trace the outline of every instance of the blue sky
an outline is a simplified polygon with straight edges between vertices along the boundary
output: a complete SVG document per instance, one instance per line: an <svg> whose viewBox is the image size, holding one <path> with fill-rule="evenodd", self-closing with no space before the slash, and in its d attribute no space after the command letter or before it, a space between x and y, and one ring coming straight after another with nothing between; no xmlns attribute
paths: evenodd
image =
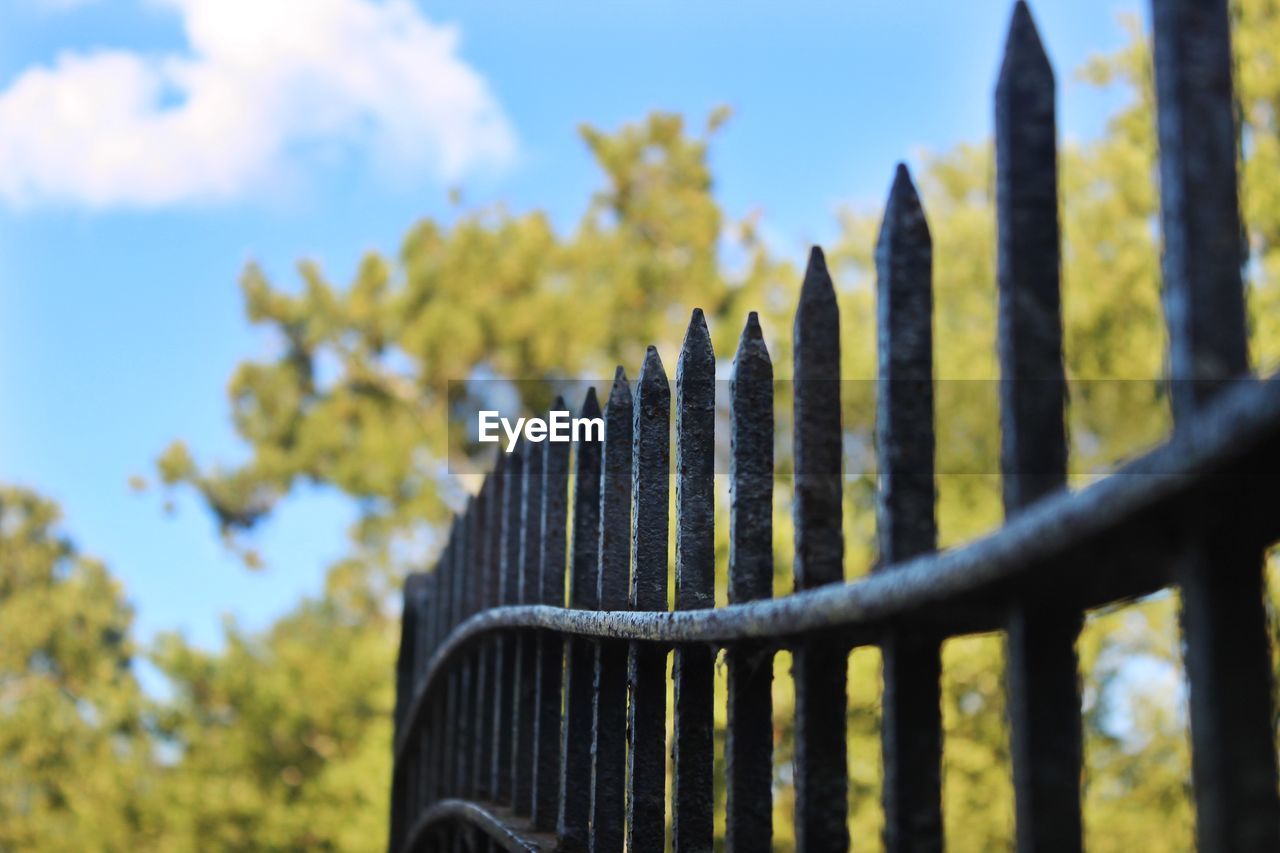
<svg viewBox="0 0 1280 853"><path fill-rule="evenodd" d="M502 200L514 209L545 208L562 228L574 222L599 179L574 129L583 121L610 129L658 108L683 112L697 124L719 103L736 111L712 150L718 195L732 217L760 210L775 248L800 260L808 243L832 238L839 203L874 203L886 191L895 161L989 136L990 97L1011 4L1002 0L680 3L352 0L0 0L0 451L0 480L32 486L58 500L80 545L108 562L137 608L140 637L177 628L202 645L217 646L223 613L258 628L320 585L326 564L341 554L349 508L323 491L299 494L255 536L269 569L253 575L222 549L211 520L187 497L167 516L156 492L136 496L127 486L173 438L184 438L201 459L237 460L242 453L229 426L224 388L237 361L269 352L273 342L243 321L236 282L244 262L257 259L276 281L289 282L297 259L316 259L334 281L347 281L366 250L392 251L415 218L454 216L447 189L459 187L468 206ZM1058 73L1062 124L1067 139L1095 136L1115 99L1072 82L1070 72L1090 55L1125 43L1117 14L1142 11L1134 0L1045 0L1032 6Z"/></svg>

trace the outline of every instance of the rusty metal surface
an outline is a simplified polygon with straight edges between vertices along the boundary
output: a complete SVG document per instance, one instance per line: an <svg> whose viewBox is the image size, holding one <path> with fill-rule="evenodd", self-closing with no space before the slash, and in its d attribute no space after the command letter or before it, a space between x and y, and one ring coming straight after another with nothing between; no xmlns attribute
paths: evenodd
<svg viewBox="0 0 1280 853"><path fill-rule="evenodd" d="M678 610L714 608L715 529L714 478L715 356L702 309L695 309L687 329L676 370L676 458L675 605ZM714 840L714 774L713 650L704 646L684 646L674 650L672 667L674 684L672 800L672 848L675 853L711 853Z"/></svg>
<svg viewBox="0 0 1280 853"><path fill-rule="evenodd" d="M595 853L622 853L624 845L624 824L627 692L627 647L623 643L603 641L596 643L593 689L593 702L590 849ZM628 605L629 563L630 558L633 415L632 393L623 368L619 367L606 405L601 477L599 552L596 602L601 611L625 611ZM579 612L583 617L596 615Z"/></svg>
<svg viewBox="0 0 1280 853"><path fill-rule="evenodd" d="M565 639L565 720L562 740L561 791L557 828L564 849L570 853L584 853L588 849L591 797L581 795L580 789L569 795L570 791L591 779L592 755L591 750L595 648L590 641L575 637ZM600 446L596 441L578 444L574 467L573 528L569 576L568 607L595 611L598 601L596 588L599 562ZM590 388L580 410L583 417L600 417L601 413L594 388Z"/></svg>
<svg viewBox="0 0 1280 853"><path fill-rule="evenodd" d="M794 322L794 452L795 470L793 512L795 532L794 580L797 593L843 581L842 452L839 313L834 289L821 248L812 248ZM794 753L795 769L795 831L798 850L843 850L848 847L847 810L847 648L815 635L794 647L792 669L795 690Z"/></svg>
<svg viewBox="0 0 1280 853"><path fill-rule="evenodd" d="M1152 5L1157 124L1160 149L1164 292L1172 382L1170 387L1176 433L1220 399L1224 387L1248 372L1242 241L1236 162L1238 151L1228 0L1155 0ZM1263 599L1263 555L1261 549L1233 533L1196 528L1188 547L1176 556L1174 573L1182 591L1182 618L1189 700L1198 847L1204 851L1259 851L1280 849L1280 823L1269 638Z"/></svg>
<svg viewBox="0 0 1280 853"><path fill-rule="evenodd" d="M668 591L670 424L671 393L666 373L656 348L649 347L636 384L633 419L631 582L629 604L634 611L666 611ZM628 650L628 679L629 687L626 792L626 840L628 851L662 850L665 844L666 722L666 648L652 644L634 642Z"/></svg>
<svg viewBox="0 0 1280 853"><path fill-rule="evenodd" d="M734 359L730 393L731 466L730 477L729 604L740 604L772 597L773 553L772 523L774 474L773 368L756 312L750 313ZM773 754L772 681L773 651L762 645L742 645L727 650L727 723L725 744L726 800L726 849L732 853L768 853L772 848L772 766Z"/></svg>
<svg viewBox="0 0 1280 853"><path fill-rule="evenodd" d="M876 249L878 366L876 440L881 465L877 493L878 571L889 571L907 560L936 550L932 309L932 243L924 213L906 166L898 165L890 192ZM902 620L890 627L882 640L883 710L881 733L884 768L883 799L885 818L884 840L887 851L942 851L943 844L941 767L942 763L941 676L940 638L932 629Z"/></svg>
<svg viewBox="0 0 1280 853"><path fill-rule="evenodd" d="M1002 480L1005 517L1013 516L1045 495L1065 488L1067 480L1066 385L1062 345L1055 82L1053 70L1026 4L1019 1L1013 12L995 98L997 182L998 284L998 351L1001 368ZM1082 748L1081 701L1076 644L1084 616L1073 608L1014 602L1007 624L1007 684L1011 755L1015 782L1016 836L1020 851L1080 851L1083 845L1081 805Z"/></svg>

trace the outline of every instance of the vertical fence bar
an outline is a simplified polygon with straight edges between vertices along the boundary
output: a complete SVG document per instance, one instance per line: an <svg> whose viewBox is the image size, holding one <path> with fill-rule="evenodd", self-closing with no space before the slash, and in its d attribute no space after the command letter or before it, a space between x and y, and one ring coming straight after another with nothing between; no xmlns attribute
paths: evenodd
<svg viewBox="0 0 1280 853"><path fill-rule="evenodd" d="M454 786L457 797L467 797L471 791L471 779L472 739L475 734L474 655L468 651L454 666L457 676L459 697L457 711L457 733L451 748L456 752L455 779ZM464 550L458 568L458 605L455 626L465 621L472 613L477 563L476 555L480 520L480 505L477 496L470 496L467 501L462 529Z"/></svg>
<svg viewBox="0 0 1280 853"><path fill-rule="evenodd" d="M897 564L936 549L934 461L935 457L932 320L932 246L927 222L906 166L897 166L876 249L878 361L876 432L879 466L877 503L878 571L892 571ZM924 625L900 624L890 627L882 642L883 680L884 842L888 852L943 850L941 791L941 665L939 636Z"/></svg>
<svg viewBox="0 0 1280 853"><path fill-rule="evenodd" d="M405 716L414 692L416 668L419 662L419 642L420 628L417 609L425 591L426 574L412 573L406 577L403 588L401 635L396 668L396 696L393 743L397 743L405 724ZM418 765L417 742L406 758L405 762L394 769L391 794L391 813L388 849L395 852L402 843L407 823L413 816L411 802L417 792L416 781L412 774Z"/></svg>
<svg viewBox="0 0 1280 853"><path fill-rule="evenodd" d="M715 535L714 459L715 397L715 358L709 333L701 308L694 310L685 337L676 370L676 462L675 605L677 610L714 608ZM714 742L713 695L715 650L709 645L686 645L675 648L673 665L674 681L673 812L672 829L674 853L711 853L714 837Z"/></svg>
<svg viewBox="0 0 1280 853"><path fill-rule="evenodd" d="M729 602L735 604L771 597L773 572L772 529L774 471L773 369L756 312L751 312L741 336L734 361L731 385L731 428ZM739 643L727 651L726 814L726 847L729 853L769 853L772 846L772 648Z"/></svg>
<svg viewBox="0 0 1280 853"><path fill-rule="evenodd" d="M996 90L996 216L997 220L998 348L1000 352L1001 472L1006 516L1011 516L1045 495L1066 487L1066 380L1062 356L1059 223L1057 219L1057 137L1054 73L1026 5L1018 2L1014 9ZM1083 848L1083 822L1080 813L1080 772L1083 760L1079 664L1074 651L1083 617L1073 610L1015 602L1007 626L1007 680L1018 850L1078 850Z"/></svg>
<svg viewBox="0 0 1280 853"><path fill-rule="evenodd" d="M537 682L534 756L533 823L536 829L551 831L556 828L560 789L561 730L564 641L552 632L538 632L537 637ZM567 496L569 453L569 443L547 440L544 451L544 468L542 480L541 551L538 603L563 608L565 601L565 573L567 550ZM552 411L566 411L565 401L557 396Z"/></svg>
<svg viewBox="0 0 1280 853"><path fill-rule="evenodd" d="M466 747L468 752L465 796L474 800L482 799L481 791L487 776L480 772L485 708L490 705L486 669L486 646L482 643L476 645L469 655L471 682L468 702L472 711L471 731ZM473 615L484 610L483 598L486 581L486 526L493 474L489 473L484 478L477 496L472 531L472 551L468 605L469 613Z"/></svg>
<svg viewBox="0 0 1280 853"><path fill-rule="evenodd" d="M424 749L425 760L420 767L423 783L420 809L435 801L440 794L440 752L439 745L443 743L442 716L444 690L442 686L434 691L428 702L428 716ZM443 631L442 616L446 585L444 581L447 547L447 542L431 576L431 599L428 604L428 613L427 658L434 654Z"/></svg>
<svg viewBox="0 0 1280 853"><path fill-rule="evenodd" d="M820 247L811 250L794 324L794 340L795 586L797 592L843 581L842 464L839 315L834 288ZM846 713L847 648L826 640L811 640L795 649L793 668L796 694L795 755L796 840L799 851L837 851L848 849Z"/></svg>
<svg viewBox="0 0 1280 853"><path fill-rule="evenodd" d="M1012 516L1045 495L1065 487L1067 470L1066 396L1060 299L1060 252L1054 74L1026 4L1019 1L1013 12L995 98L996 121L999 357L1001 368L1001 468L1005 515ZM1018 849L1025 851L1079 851L1083 846L1080 789L1082 766L1081 697L1075 644L1083 621L1080 613L1043 604L1015 603L1011 609L1007 635L1007 679Z"/></svg>
<svg viewBox="0 0 1280 853"><path fill-rule="evenodd" d="M516 684L513 694L514 739L513 744L513 810L517 815L530 816L532 809L534 762L534 732L537 667L537 652L536 637L531 631L519 631L516 641ZM525 439L525 460L521 504L521 540L519 566L519 604L535 604L538 596L538 572L541 554L541 517L543 466L543 451Z"/></svg>
<svg viewBox="0 0 1280 853"><path fill-rule="evenodd" d="M597 643L593 688L592 766L590 846L592 853L620 853L623 849L627 704L627 644L603 639ZM597 597L599 609L617 611L627 609L629 581L629 542L631 533L632 395L623 369L619 366L605 410L605 431L602 455Z"/></svg>
<svg viewBox="0 0 1280 853"><path fill-rule="evenodd" d="M1248 363L1242 264L1242 230L1237 193L1236 142L1228 0L1154 0L1152 7L1163 230L1164 303L1170 339L1171 391L1176 428L1205 406L1225 383L1248 375ZM1174 571L1181 588L1186 665L1190 686L1190 715L1199 848L1204 851L1256 851L1280 849L1280 824L1267 625L1263 601L1263 554L1254 544L1223 536L1209 537L1194 531Z"/></svg>
<svg viewBox="0 0 1280 853"><path fill-rule="evenodd" d="M433 640L435 636L435 601L440 597L439 562L436 562L435 570L426 576L425 593L417 604L417 634L415 658L413 658L413 690L415 694L426 677L426 666L435 650ZM416 790L412 798L411 817L406 826L411 826L429 802L431 765L434 754L432 750L439 721L430 715L433 709L429 706L425 725L419 730L411 770Z"/></svg>
<svg viewBox="0 0 1280 853"><path fill-rule="evenodd" d="M514 723L512 697L515 683L516 645L514 631L507 631L499 637L496 649L495 670L497 676L493 701L498 714L495 721L491 787L495 801L501 804L511 804L512 750ZM499 600L502 605L512 605L518 601L519 570L520 510L523 476L523 450L518 446L506 458L504 481L499 562Z"/></svg>
<svg viewBox="0 0 1280 853"><path fill-rule="evenodd" d="M557 830L562 849L567 853L586 853L589 844L590 796L584 796L580 786L591 778L592 756L591 746L593 677L595 645L588 641L571 637L566 639L565 714L561 746L561 788ZM601 436L587 436L576 444L574 469L573 526L571 565L567 602L571 608L593 610L598 608L597 585L599 559ZM589 388L581 410L581 417L589 419L601 418L601 413L594 388Z"/></svg>
<svg viewBox="0 0 1280 853"><path fill-rule="evenodd" d="M496 666L500 641L485 641L479 650L480 662L478 669L477 709L479 715L475 762L475 796L480 799L491 799L495 794L492 777L494 731L497 720L497 699L499 692ZM499 450L492 472L486 481L487 495L484 512L481 563L482 567L478 609L482 611L498 606L501 535L501 513L503 505L505 473L504 454Z"/></svg>
<svg viewBox="0 0 1280 853"><path fill-rule="evenodd" d="M670 463L670 387L656 347L649 347L637 382L633 417L632 568L629 605L635 611L666 611L668 600L668 567ZM630 687L626 830L628 851L663 850L665 840L666 649L653 644L633 642L630 649L628 668Z"/></svg>
<svg viewBox="0 0 1280 853"><path fill-rule="evenodd" d="M430 800L435 801L451 795L449 765L450 750L444 747L453 740L453 721L454 695L452 678L446 677L441 679L437 711L438 717L435 737L431 748L432 760L432 771L430 785ZM458 547L458 520L456 515L451 523L449 537L438 568L440 601L437 610L437 628L435 639L437 646L444 642L452 627L452 601L455 554Z"/></svg>

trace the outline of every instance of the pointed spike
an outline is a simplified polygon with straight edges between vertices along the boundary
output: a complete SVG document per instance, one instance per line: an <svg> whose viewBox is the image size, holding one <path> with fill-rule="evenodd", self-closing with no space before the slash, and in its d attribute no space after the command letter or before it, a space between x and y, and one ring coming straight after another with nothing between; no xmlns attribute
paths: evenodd
<svg viewBox="0 0 1280 853"><path fill-rule="evenodd" d="M660 383L663 387L667 387L667 376L661 359L656 347L651 345L647 349L645 358L637 381L636 398L645 398L647 390L656 388Z"/></svg>
<svg viewBox="0 0 1280 853"><path fill-rule="evenodd" d="M714 490L715 404L715 357L703 311L694 309L676 370L676 459L675 606L679 610L715 607L715 499ZM707 805L714 802L714 661L711 647L680 647L674 651L673 671L675 704L672 743L672 844L675 851L712 850L714 845L713 812Z"/></svg>
<svg viewBox="0 0 1280 853"><path fill-rule="evenodd" d="M1022 0L1018 0L1013 10L1006 40L1004 55L999 76L998 91L1012 86L1043 85L1046 81L1052 86L1054 78L1053 68L1027 4Z"/></svg>
<svg viewBox="0 0 1280 853"><path fill-rule="evenodd" d="M670 419L670 388L657 348L649 346L637 383L633 421L633 457L631 577L629 604L633 610L665 611L668 601L667 574L668 565L670 464L669 451ZM663 848L665 825L665 651L648 646L631 646L628 672L630 686L626 830L627 850L654 850Z"/></svg>
<svg viewBox="0 0 1280 853"><path fill-rule="evenodd" d="M581 416L589 418L600 417L601 411L595 387L593 386L587 390L581 410Z"/></svg>
<svg viewBox="0 0 1280 853"><path fill-rule="evenodd" d="M739 344L734 357L731 375L733 379L753 380L765 378L772 379L772 363L758 318L757 312L751 311L740 337Z"/></svg>
<svg viewBox="0 0 1280 853"><path fill-rule="evenodd" d="M677 366L677 384L685 379L710 380L714 377L715 367L715 356L708 327L701 309L696 307L693 312L682 346Z"/></svg>
<svg viewBox="0 0 1280 853"><path fill-rule="evenodd" d="M834 288L821 251L815 247L811 255L794 321L794 498L792 503L795 531L794 580L797 591L843 581L842 468L839 314ZM797 849L847 849L850 840L846 824L848 775L844 712L831 712L846 707L846 647L818 642L794 650L793 667L796 695L795 732L795 820Z"/></svg>
<svg viewBox="0 0 1280 853"><path fill-rule="evenodd" d="M798 313L824 309L835 304L834 286L828 271L824 253L820 247L814 245L811 249L804 279L802 285L798 309Z"/></svg>
<svg viewBox="0 0 1280 853"><path fill-rule="evenodd" d="M552 411L563 411L567 410L567 406L563 396L558 394L553 401L551 408Z"/></svg>
<svg viewBox="0 0 1280 853"><path fill-rule="evenodd" d="M628 408L630 405L631 389L623 366L618 366L615 375L606 407L612 410L622 403L624 397Z"/></svg>
<svg viewBox="0 0 1280 853"><path fill-rule="evenodd" d="M897 167L886 205L877 245L877 255L882 252L909 251L915 248L931 246L931 237L919 196L906 164L899 163Z"/></svg>

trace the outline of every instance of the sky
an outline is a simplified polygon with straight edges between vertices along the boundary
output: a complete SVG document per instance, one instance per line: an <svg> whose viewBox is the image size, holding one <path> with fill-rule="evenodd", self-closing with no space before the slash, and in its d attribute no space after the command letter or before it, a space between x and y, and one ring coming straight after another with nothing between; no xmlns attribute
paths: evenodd
<svg viewBox="0 0 1280 853"><path fill-rule="evenodd" d="M154 459L173 439L183 438L200 460L233 463L245 455L229 423L225 387L237 362L271 353L274 341L243 318L237 282L245 262L255 260L277 283L291 284L298 259L316 260L333 281L348 282L365 251L393 252L415 219L456 217L449 190L459 190L465 207L502 201L513 210L546 209L560 229L573 224L601 180L575 130L584 122L610 130L657 109L680 111L697 127L721 103L735 111L711 149L717 196L732 218L759 211L772 248L800 263L809 244L833 238L840 204L873 205L885 196L895 163L990 137L992 89L1012 3L1001 0L858 0L854 2L595 2L494 0L0 0L0 482L31 486L62 504L67 531L120 578L135 609L140 640L174 629L206 648L219 646L224 616L258 629L321 587L325 567L342 553L351 507L324 490L300 490L252 537L268 568L251 574L222 546L211 518L186 494L166 514L161 493L130 491L130 475L152 476ZM1118 97L1074 82L1071 72L1090 56L1125 44L1119 14L1144 12L1137 0L1043 0L1031 6L1059 79L1060 126L1067 141L1098 135Z"/></svg>

